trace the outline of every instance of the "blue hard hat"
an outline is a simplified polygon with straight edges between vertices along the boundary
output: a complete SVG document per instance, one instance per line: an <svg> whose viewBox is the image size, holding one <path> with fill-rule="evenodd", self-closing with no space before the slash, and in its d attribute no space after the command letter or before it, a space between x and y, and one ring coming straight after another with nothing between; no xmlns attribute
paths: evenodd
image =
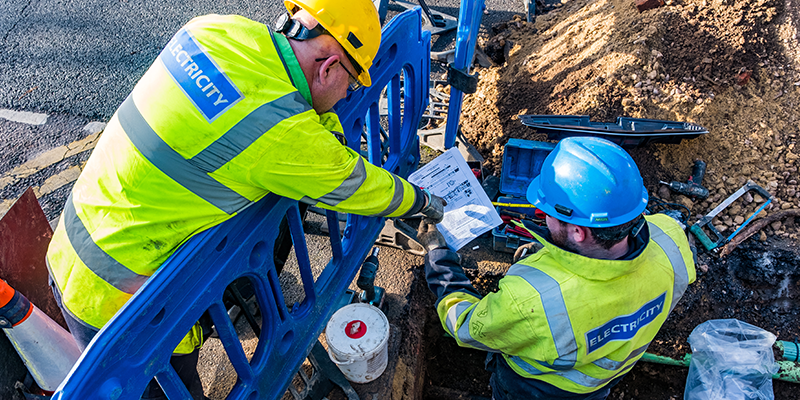
<svg viewBox="0 0 800 400"><path fill-rule="evenodd" d="M632 220L644 211L648 203L648 195L636 164L627 152L617 145L607 140L593 137L570 137L560 141L545 159L540 173L530 184L527 191L527 200L532 204L550 216L559 220L581 226L602 228L620 225Z"/></svg>

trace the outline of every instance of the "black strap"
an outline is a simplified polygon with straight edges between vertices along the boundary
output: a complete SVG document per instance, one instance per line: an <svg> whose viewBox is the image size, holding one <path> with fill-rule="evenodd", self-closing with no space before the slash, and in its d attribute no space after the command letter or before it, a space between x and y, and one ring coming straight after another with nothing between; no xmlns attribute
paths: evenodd
<svg viewBox="0 0 800 400"><path fill-rule="evenodd" d="M466 94L474 94L477 90L478 78L477 74L471 75L461 70L454 68L452 64L448 64L447 68L448 76L448 82L452 87L461 91Z"/></svg>
<svg viewBox="0 0 800 400"><path fill-rule="evenodd" d="M273 27L275 31L283 34L289 38L300 41L312 39L327 32L321 24L317 24L313 29L306 28L300 21L292 19L288 13L285 13L278 16L275 21Z"/></svg>
<svg viewBox="0 0 800 400"><path fill-rule="evenodd" d="M340 143L345 146L347 145L347 140L344 134L339 132L333 131L331 131L331 132Z"/></svg>
<svg viewBox="0 0 800 400"><path fill-rule="evenodd" d="M640 216L639 220L636 224L632 229L630 233L630 236L635 238L642 230L644 226L645 222L645 218Z"/></svg>

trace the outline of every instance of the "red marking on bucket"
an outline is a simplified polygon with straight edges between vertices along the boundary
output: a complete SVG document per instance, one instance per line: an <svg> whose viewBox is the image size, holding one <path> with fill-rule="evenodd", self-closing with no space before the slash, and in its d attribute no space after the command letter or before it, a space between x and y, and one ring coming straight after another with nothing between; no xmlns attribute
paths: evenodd
<svg viewBox="0 0 800 400"><path fill-rule="evenodd" d="M366 324L359 320L353 320L348 323L345 327L345 333L349 338L353 339L357 339L362 337L367 333L367 328Z"/></svg>

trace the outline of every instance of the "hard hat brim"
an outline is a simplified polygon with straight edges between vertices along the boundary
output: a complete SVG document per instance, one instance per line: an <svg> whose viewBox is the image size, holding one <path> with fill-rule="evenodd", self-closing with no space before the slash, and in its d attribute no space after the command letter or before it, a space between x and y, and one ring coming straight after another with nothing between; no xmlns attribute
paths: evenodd
<svg viewBox="0 0 800 400"><path fill-rule="evenodd" d="M561 221L580 226L599 228L611 227L621 225L634 219L645 211L649 200L649 194L643 185L641 189L641 199L633 209L626 213L609 217L606 222L599 222L593 219L591 215L588 216L573 212L571 217L557 211L553 205L549 204L544 194L540 189L540 176L537 176L531 181L526 192L526 198L528 202L538 208L546 214Z"/></svg>

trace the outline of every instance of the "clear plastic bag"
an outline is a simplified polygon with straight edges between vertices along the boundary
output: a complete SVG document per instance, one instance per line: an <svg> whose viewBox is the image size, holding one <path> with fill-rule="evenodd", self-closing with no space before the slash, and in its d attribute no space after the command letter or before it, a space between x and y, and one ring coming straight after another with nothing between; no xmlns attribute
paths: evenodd
<svg viewBox="0 0 800 400"><path fill-rule="evenodd" d="M772 346L776 339L775 335L763 329L735 319L709 320L697 326L689 336L688 341L691 346L692 354L684 396L684 400L774 400L771 376L777 372L780 366L775 362Z"/></svg>

